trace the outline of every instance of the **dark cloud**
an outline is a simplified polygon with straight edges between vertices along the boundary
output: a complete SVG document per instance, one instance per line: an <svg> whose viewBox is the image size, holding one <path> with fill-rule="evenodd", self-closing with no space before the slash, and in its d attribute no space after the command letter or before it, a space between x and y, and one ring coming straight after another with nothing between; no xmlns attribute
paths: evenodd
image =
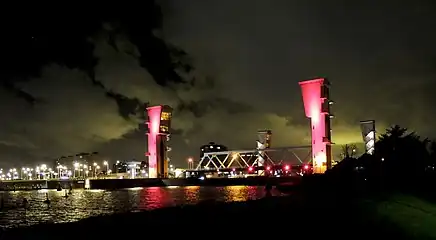
<svg viewBox="0 0 436 240"><path fill-rule="evenodd" d="M309 138L308 120L304 117L298 81L318 76L327 76L333 84L331 93L335 101L334 141L339 144L360 141L358 120L376 118L379 130L391 124L402 124L431 136L436 134L430 123L436 114L433 106L436 101L433 92L435 88L434 73L434 21L431 14L433 7L423 0L406 3L372 1L352 4L347 1L262 1L162 0L163 30L159 30L160 18L156 11L149 14L133 14L124 20L95 21L74 39L52 41L73 44L79 42L81 51L60 51L60 43L46 55L37 67L26 67L26 74L17 74L20 70L19 58L15 59L16 64L1 78L14 80L3 81L0 109L4 114L0 121L3 127L0 131L0 147L2 162L40 162L63 155L89 151L98 151L113 160L135 158L144 160L145 140L142 111L145 104L168 104L175 107L172 161L180 164L189 156L197 156L199 146L210 141L222 143L234 149L254 147L257 129L272 129L274 135L273 146L286 146L307 143ZM22 67L33 65L26 60ZM38 40L43 39L43 35L37 35ZM133 16L145 16L138 20Z"/></svg>
<svg viewBox="0 0 436 240"><path fill-rule="evenodd" d="M165 20L164 25L165 35L169 41L178 44L197 58L203 68L215 73L216 78L222 85L229 86L226 97L249 105L262 112L273 112L302 121L302 108L298 81L316 76L328 76L332 84L332 95L336 103L333 111L337 117L334 123L334 141L340 143L359 139L357 124L359 120L373 118L378 121L379 130L394 123L402 124L434 137L436 133L429 123L436 112L432 106L436 103L436 98L430 93L436 86L434 66L435 49L433 45L436 36L433 31L435 24L432 14L434 7L430 1L408 1L399 3L394 1L369 1L358 3L343 1L234 1L193 0L184 2L163 0Z"/></svg>
<svg viewBox="0 0 436 240"><path fill-rule="evenodd" d="M140 66L139 54L135 47L121 35L115 37L116 48L110 45L103 37L96 41L95 56L100 60L95 69L96 80L100 82L109 90L130 98L135 98L142 102L146 102L152 105L157 104L167 104L174 107L174 118L173 127L176 132L173 136L173 150L172 155L175 162L180 162L188 156L197 155L199 146L211 141L221 142L235 148L250 148L255 146L256 134L258 129L270 128L280 131L290 131L294 134L277 136L276 144L281 145L301 143L301 139L307 140L307 134L298 127L290 125L290 119L278 116L275 112L262 112L250 105L240 103L226 96L229 86L222 84L218 81L214 82L208 74L200 69L190 69L187 73L185 66L196 66L196 60L192 60L188 56L175 58L177 63L176 71L184 83L170 84L164 87L158 84L148 72ZM140 139L130 147L135 146L137 154L144 147L143 134Z"/></svg>
<svg viewBox="0 0 436 240"><path fill-rule="evenodd" d="M279 135L276 140L277 145L285 143L299 143L302 138L307 138L305 131L290 125L290 119L273 113L262 112L252 106L227 98L225 94L229 88L201 70L188 69L188 66L195 66L196 62L183 52L173 51L172 58L179 78L177 82L168 82L163 87L141 63L142 56L139 48L130 41L125 33L115 33L103 28L99 33L94 35L90 40L94 46L92 54L96 61L91 76L87 71L58 64L47 64L42 67L39 76L16 83L14 87L38 100L38 104L31 104L25 99L17 97L14 92L4 90L1 110L9 114L1 120L4 127L1 144L8 162L38 162L50 160L60 156L89 151L96 151L112 160L121 159L143 159L146 145L143 113L144 105L167 104L174 107L174 126L172 159L177 163L182 163L187 156L197 156L199 146L210 141L222 142L234 148L250 148L255 146L256 133L258 129L269 128L285 131L292 131L293 135Z"/></svg>
<svg viewBox="0 0 436 240"><path fill-rule="evenodd" d="M13 95L9 92L2 90L0 109L4 114L0 121L2 126L1 134L4 153L15 148L21 149L21 153L17 152L17 158L26 162L35 161L48 158L52 159L67 154L89 151L101 144L113 139L121 138L124 134L136 128L138 123L131 119L125 119L118 114L116 102L109 99L104 90L93 85L87 74L82 71L53 64L45 66L42 70L40 78L35 78L17 85L19 89L42 101L38 104L30 105L24 100ZM8 160L16 161L12 156Z"/></svg>

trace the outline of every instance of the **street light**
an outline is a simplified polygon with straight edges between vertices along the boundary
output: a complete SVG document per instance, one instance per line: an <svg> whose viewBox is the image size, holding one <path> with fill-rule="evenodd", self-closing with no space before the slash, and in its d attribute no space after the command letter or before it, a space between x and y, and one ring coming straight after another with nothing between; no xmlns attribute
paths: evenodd
<svg viewBox="0 0 436 240"><path fill-rule="evenodd" d="M189 169L193 169L193 162L194 162L192 157L188 158L188 167Z"/></svg>
<svg viewBox="0 0 436 240"><path fill-rule="evenodd" d="M109 166L108 161L104 161L103 164L104 165L106 166L106 174L108 174L109 168Z"/></svg>
<svg viewBox="0 0 436 240"><path fill-rule="evenodd" d="M62 165L58 165L57 167L58 171L58 175L60 178L61 175L61 171Z"/></svg>
<svg viewBox="0 0 436 240"><path fill-rule="evenodd" d="M75 162L74 165L74 171L73 169L74 173L73 176L75 179L76 175L76 171L80 170L79 169L80 164L77 162ZM79 173L79 178L80 176L80 171Z"/></svg>
<svg viewBox="0 0 436 240"><path fill-rule="evenodd" d="M97 170L96 166L97 168L97 164L95 161L93 164L94 169L93 167L93 177L96 177Z"/></svg>

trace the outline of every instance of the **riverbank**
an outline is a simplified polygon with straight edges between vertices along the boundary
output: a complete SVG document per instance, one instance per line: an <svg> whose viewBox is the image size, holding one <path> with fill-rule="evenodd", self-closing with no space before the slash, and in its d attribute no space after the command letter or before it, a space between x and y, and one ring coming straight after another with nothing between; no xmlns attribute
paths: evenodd
<svg viewBox="0 0 436 240"><path fill-rule="evenodd" d="M58 189L59 187L64 189L77 188L81 188L105 190L113 190L140 187L156 187L179 186L265 186L266 184L277 185L285 183L291 183L295 185L299 185L301 181L301 176L283 177L277 178L261 176L256 177L240 178L208 178L204 179L192 178L174 178L160 179L156 178L152 179L148 178L126 179L89 179L88 185L86 180L22 180L6 181L0 182L0 191L28 191L40 189Z"/></svg>
<svg viewBox="0 0 436 240"><path fill-rule="evenodd" d="M204 179L192 178L185 178L151 179L147 178L139 179L91 179L89 189L102 189L111 190L138 187L154 187L177 186L265 186L266 184L277 185L284 183L291 183L297 185L301 184L301 176L273 178L275 177L255 176L257 177L239 178L208 178Z"/></svg>
<svg viewBox="0 0 436 240"><path fill-rule="evenodd" d="M49 180L14 180L0 181L0 191L29 191L41 189L56 189L60 187L64 189L68 189L72 188L74 189L79 188L83 189L85 186L85 180L63 179L51 179Z"/></svg>
<svg viewBox="0 0 436 240"><path fill-rule="evenodd" d="M2 239L103 239L173 237L207 238L211 235L216 235L222 238L244 238L265 236L272 237L282 237L327 238L331 237L349 239L388 238L399 239L431 239L436 237L432 227L436 221L436 206L411 195L390 193L385 189L376 188L373 183L365 181L344 181L322 175L318 176L314 175L303 179L298 188L290 188L290 196L280 197L267 197L257 200L227 203L207 201L199 204L165 208L149 211L93 217L72 223L60 224L42 224L30 227L9 230L2 235Z"/></svg>
<svg viewBox="0 0 436 240"><path fill-rule="evenodd" d="M209 201L193 206L182 206L167 208L144 212L117 214L109 216L92 217L75 223L38 225L33 227L14 229L2 234L2 239L115 239L136 237L147 238L155 238L181 237L199 238L213 235L222 236L222 238L245 237L259 237L260 235L293 237L298 236L309 238L322 237L345 237L349 239L387 238L406 239L404 233L412 233L396 222L392 221L396 213L391 211L385 211L382 215L379 210L391 200L375 198L354 198L350 196L317 192L302 192L285 197L272 197L245 202L223 203ZM427 236L425 231L421 231L421 236Z"/></svg>

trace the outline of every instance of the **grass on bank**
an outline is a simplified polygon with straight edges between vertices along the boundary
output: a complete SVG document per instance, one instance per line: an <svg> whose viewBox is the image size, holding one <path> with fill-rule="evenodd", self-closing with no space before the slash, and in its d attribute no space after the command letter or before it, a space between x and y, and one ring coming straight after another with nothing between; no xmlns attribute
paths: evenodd
<svg viewBox="0 0 436 240"><path fill-rule="evenodd" d="M376 217L387 221L396 226L413 239L436 239L436 205L432 203L410 195L401 195L399 194L390 196L383 200L380 200L376 202L372 201L371 204L375 206Z"/></svg>

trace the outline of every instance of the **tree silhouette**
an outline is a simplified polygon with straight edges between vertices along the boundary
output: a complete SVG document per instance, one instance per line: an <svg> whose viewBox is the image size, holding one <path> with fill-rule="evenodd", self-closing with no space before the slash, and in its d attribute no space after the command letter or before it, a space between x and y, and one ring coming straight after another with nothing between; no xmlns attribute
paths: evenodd
<svg viewBox="0 0 436 240"><path fill-rule="evenodd" d="M342 159L349 158L353 158L357 155L358 151L357 146L354 144L346 144L342 146L342 150L340 155Z"/></svg>
<svg viewBox="0 0 436 240"><path fill-rule="evenodd" d="M430 159L430 164L435 164L436 162L436 142L434 141L430 141L428 149L429 149L430 158L429 161Z"/></svg>
<svg viewBox="0 0 436 240"><path fill-rule="evenodd" d="M385 131L387 132L381 136L375 147L376 151L376 156L381 159L384 158L383 165L385 172L383 172L393 180L398 181L401 179L412 178L417 178L423 171L428 162L430 156L428 150L429 140L427 139L420 140L422 139L414 132L408 132L406 128L402 128L397 125Z"/></svg>
<svg viewBox="0 0 436 240"><path fill-rule="evenodd" d="M422 138L414 132L409 132L408 129L395 125L382 134L376 142L374 155L364 154L357 159L353 158L352 151L350 153L351 146L347 145L343 146L343 152L344 160L334 168L331 172L348 178L357 176L365 181L369 180L379 185L380 181L387 186L398 188L406 188L410 189L427 184L430 176L432 178L436 176L434 169L436 166L436 142L430 140L426 138Z"/></svg>

